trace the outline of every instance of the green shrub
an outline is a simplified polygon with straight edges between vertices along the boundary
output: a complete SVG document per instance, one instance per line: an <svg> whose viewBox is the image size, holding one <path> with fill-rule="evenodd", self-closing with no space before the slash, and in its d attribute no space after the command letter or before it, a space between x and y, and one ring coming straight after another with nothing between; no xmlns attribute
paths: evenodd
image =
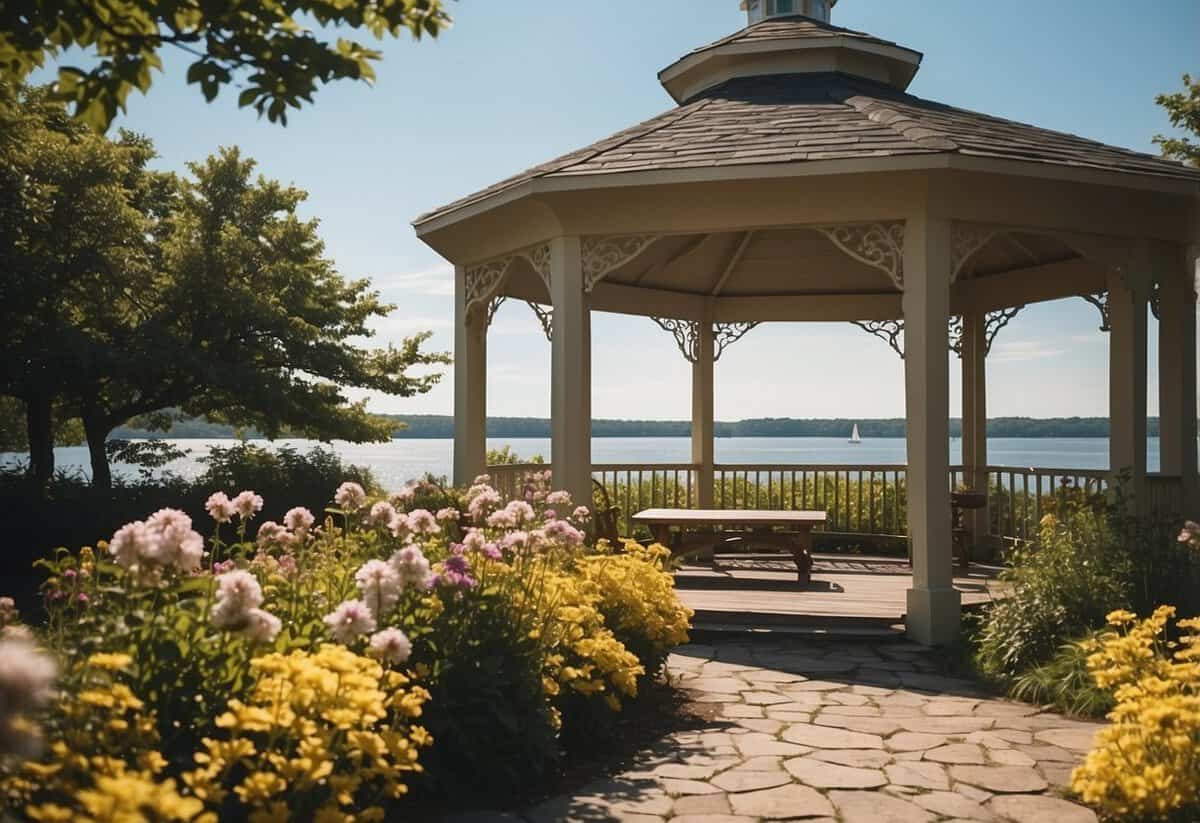
<svg viewBox="0 0 1200 823"><path fill-rule="evenodd" d="M1087 666L1088 650L1086 640L1064 643L1055 656L1048 662L1034 667L1016 676L1009 692L1012 697L1026 702L1052 706L1057 710L1066 714L1096 718L1102 717L1115 705L1111 693L1097 686ZM1094 638L1099 633L1092 633L1087 639Z"/></svg>
<svg viewBox="0 0 1200 823"><path fill-rule="evenodd" d="M1044 516L1037 541L1016 547L1010 555L1010 565L1001 578L1011 588L1008 595L990 607L979 634L979 665L986 675L1007 680L1051 659L1064 643L1102 625L1106 613L1129 602L1131 563L1120 531L1111 510L1064 497L1057 513Z"/></svg>

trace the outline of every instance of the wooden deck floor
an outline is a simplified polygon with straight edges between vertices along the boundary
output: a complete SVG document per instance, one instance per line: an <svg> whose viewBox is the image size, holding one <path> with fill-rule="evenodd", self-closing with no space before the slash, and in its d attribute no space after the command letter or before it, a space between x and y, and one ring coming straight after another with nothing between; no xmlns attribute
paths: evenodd
<svg viewBox="0 0 1200 823"><path fill-rule="evenodd" d="M710 617L727 614L731 617L753 615L828 618L863 618L900 622L905 612L906 591L912 586L909 566L886 560L829 558L818 556L814 567L812 584L801 589L795 581L795 572L786 570L792 564L776 559L745 562L739 559L731 570L715 571L710 566L686 566L677 573L676 580L681 598L691 608ZM996 578L996 569L973 565L968 574L956 573L955 586L961 592L964 606L986 603L1002 595L1003 587Z"/></svg>

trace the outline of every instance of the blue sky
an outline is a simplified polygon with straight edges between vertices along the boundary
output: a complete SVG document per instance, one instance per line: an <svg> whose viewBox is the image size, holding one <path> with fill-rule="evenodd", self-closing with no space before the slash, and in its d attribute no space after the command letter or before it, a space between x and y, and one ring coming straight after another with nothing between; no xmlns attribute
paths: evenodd
<svg viewBox="0 0 1200 823"><path fill-rule="evenodd" d="M291 116L286 129L257 120L253 110L237 110L232 89L211 105L182 80L187 61L172 53L148 97L135 96L118 124L152 136L166 168L178 169L222 146L237 145L259 161L261 172L308 190L307 213L320 218L328 253L347 277L369 277L398 310L378 327L379 343L430 328L435 349L452 348L451 270L416 238L409 224L414 216L518 171L671 108L655 72L693 48L732 32L745 23L736 0L462 0L449 4L457 24L436 41L387 41L375 86L345 82L321 89L313 106ZM1139 150L1154 151L1152 135L1170 130L1154 94L1178 89L1183 72L1200 73L1200 4L1194 0L1010 0L840 0L832 22L887 38L924 52L924 63L909 91L918 95ZM901 417L904 407L902 363L885 344L848 324L761 325L726 352L716 369L716 417ZM1100 315L1080 298L1030 307L1000 333L989 360L989 415L1103 415L1107 413L1107 337L1097 330ZM599 314L593 322L593 404L596 417L678 419L690 416L689 369L669 335L644 318ZM489 414L549 415L549 347L531 311L520 303L502 306L489 337ZM376 411L446 413L452 410L452 377L448 372L440 388L420 398L372 397ZM1156 413L1152 320L1150 413ZM952 361L952 412L958 412L956 362Z"/></svg>

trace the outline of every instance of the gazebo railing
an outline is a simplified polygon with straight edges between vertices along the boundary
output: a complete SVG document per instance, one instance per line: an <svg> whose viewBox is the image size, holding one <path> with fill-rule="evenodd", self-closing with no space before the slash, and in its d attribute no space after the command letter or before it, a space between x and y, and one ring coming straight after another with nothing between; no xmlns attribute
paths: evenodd
<svg viewBox="0 0 1200 823"><path fill-rule="evenodd" d="M824 531L855 535L904 538L907 531L906 466L890 464L717 464L714 468L713 506L720 508L743 509L825 510L830 517ZM1021 540L1033 538L1057 491L1066 486L1092 494L1106 493L1112 480L1106 470L989 466L989 537ZM693 508L697 505L698 466L690 464L638 463L593 464L593 478L603 486L612 505L619 507L621 532L634 534L631 516L641 509L656 507ZM1182 514L1180 477L1149 473L1146 484L1144 510L1159 516L1177 518ZM493 485L507 497L517 496L528 473L548 470L544 464L514 464L488 467ZM965 484L964 467L951 465L948 480L951 490Z"/></svg>

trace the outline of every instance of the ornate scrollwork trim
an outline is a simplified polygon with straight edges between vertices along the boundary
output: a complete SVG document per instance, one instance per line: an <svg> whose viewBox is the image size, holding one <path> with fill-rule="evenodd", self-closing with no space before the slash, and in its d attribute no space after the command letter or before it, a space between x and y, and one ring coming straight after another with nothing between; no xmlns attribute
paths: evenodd
<svg viewBox="0 0 1200 823"><path fill-rule="evenodd" d="M487 325L490 327L500 306L506 301L507 297L502 295L493 297L489 303L487 313Z"/></svg>
<svg viewBox="0 0 1200 823"><path fill-rule="evenodd" d="M1101 324L1099 328L1101 332L1111 332L1111 316L1108 301L1108 292L1104 291L1090 295L1081 295L1082 298L1097 308L1101 315Z"/></svg>
<svg viewBox="0 0 1200 823"><path fill-rule="evenodd" d="M1009 323L1024 307L1023 305L994 311L986 313L984 327L985 349L985 356L989 354L994 340L999 331ZM964 350L963 335L963 320L961 316L953 316L949 322L949 334L950 348L960 359L963 355Z"/></svg>
<svg viewBox="0 0 1200 823"><path fill-rule="evenodd" d="M995 226L954 221L952 225L952 258L951 283L956 282L969 259L997 236L1004 233L1004 229Z"/></svg>
<svg viewBox="0 0 1200 823"><path fill-rule="evenodd" d="M901 318L897 320L871 321L851 321L856 325L869 333L878 337L883 340L903 359L905 354L901 339L904 329L904 322Z"/></svg>
<svg viewBox="0 0 1200 823"><path fill-rule="evenodd" d="M551 275L551 248L549 242L532 246L517 253L525 258L541 278L546 287L548 294L550 289Z"/></svg>
<svg viewBox="0 0 1200 823"><path fill-rule="evenodd" d="M584 291L590 293L598 282L614 270L635 258L659 238L659 235L624 235L622 236L602 236L582 237L581 242L581 258L583 273Z"/></svg>
<svg viewBox="0 0 1200 823"><path fill-rule="evenodd" d="M889 222L817 226L811 227L823 234L844 253L856 260L885 272L899 290L904 288L903 255L905 224L902 220Z"/></svg>
<svg viewBox="0 0 1200 823"><path fill-rule="evenodd" d="M513 263L518 257L526 260L542 280L549 293L550 281L550 246L548 242L527 247L468 268L465 274L466 302L469 310L479 303L490 300L501 286ZM495 307L490 307L490 313L494 314Z"/></svg>
<svg viewBox="0 0 1200 823"><path fill-rule="evenodd" d="M553 325L553 314L552 309L543 306L533 301L526 301L529 306L535 314L541 325L543 331L548 341L552 341Z"/></svg>
<svg viewBox="0 0 1200 823"><path fill-rule="evenodd" d="M651 319L663 329L671 333L685 359L690 363L694 364L698 362L700 357L700 323L696 321L679 320L670 318L651 317ZM717 323L713 325L714 341L713 362L718 361L725 350L760 323L756 322Z"/></svg>

